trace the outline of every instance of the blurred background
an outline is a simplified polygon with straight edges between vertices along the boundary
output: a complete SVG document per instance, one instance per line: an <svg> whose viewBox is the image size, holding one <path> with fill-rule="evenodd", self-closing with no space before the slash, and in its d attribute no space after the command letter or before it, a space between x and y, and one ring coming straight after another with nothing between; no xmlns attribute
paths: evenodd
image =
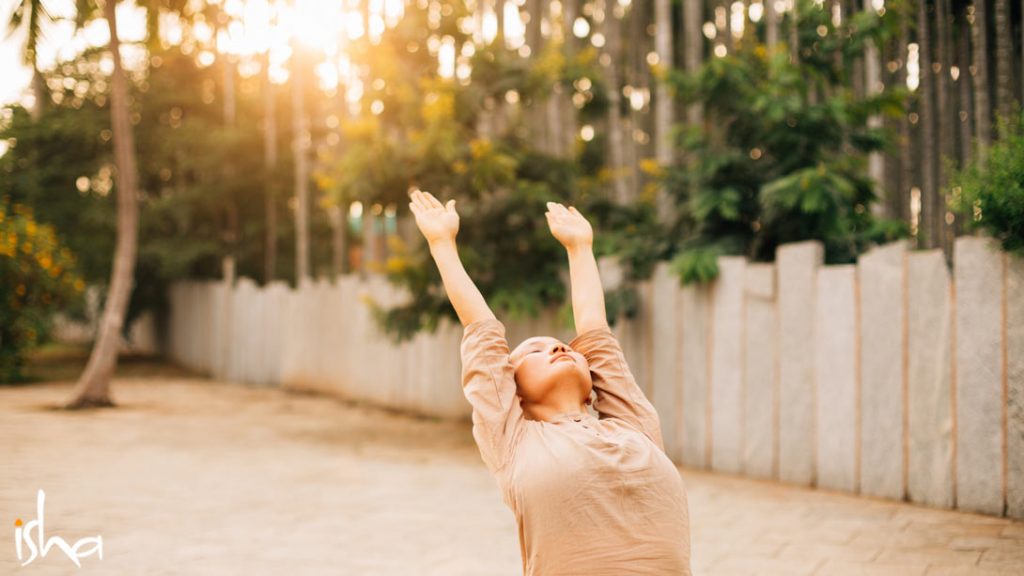
<svg viewBox="0 0 1024 576"><path fill-rule="evenodd" d="M28 459L0 482L0 503L28 507L39 479L61 476L60 457L29 459L28 445L50 450L72 435L56 408L118 407L121 413L173 414L190 394L224 410L215 385L244 384L223 394L289 393L243 403L304 402L307 394L356 404L353 423L394 412L458 427L470 409L458 387L460 326L407 206L414 187L458 201L460 254L469 273L507 327L511 346L534 334L573 337L566 257L542 218L548 200L574 205L593 223L609 318L639 383L660 411L669 456L694 474L697 495L734 491L700 469L989 515L1024 517L1024 136L1020 103L1024 94L1024 4L1007 0L107 0L2 0L0 12L0 376L10 428L0 447ZM434 432L408 431L400 418L382 430L357 426L323 434L347 449L384 437L401 444ZM134 428L90 412L74 422L87 435L106 418L111 440ZM467 430L459 427L423 450L454 444L473 462ZM979 566L1005 543L1000 523L993 544L970 558ZM123 447L160 455L170 448L152 438ZM24 432L39 427L55 434L33 445ZM209 407L205 428L225 415ZM515 548L503 556L516 569Z"/></svg>

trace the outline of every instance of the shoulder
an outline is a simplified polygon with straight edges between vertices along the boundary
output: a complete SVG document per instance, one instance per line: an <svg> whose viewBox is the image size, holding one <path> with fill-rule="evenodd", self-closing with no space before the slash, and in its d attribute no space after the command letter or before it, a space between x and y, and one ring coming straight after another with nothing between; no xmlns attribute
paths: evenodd
<svg viewBox="0 0 1024 576"><path fill-rule="evenodd" d="M581 332L569 342L570 348L581 352L604 344L613 343L618 344L616 336L609 326L603 325Z"/></svg>
<svg viewBox="0 0 1024 576"><path fill-rule="evenodd" d="M464 333L476 332L477 331L489 329L504 329L504 325L498 318L485 318L478 320L476 320L464 326Z"/></svg>

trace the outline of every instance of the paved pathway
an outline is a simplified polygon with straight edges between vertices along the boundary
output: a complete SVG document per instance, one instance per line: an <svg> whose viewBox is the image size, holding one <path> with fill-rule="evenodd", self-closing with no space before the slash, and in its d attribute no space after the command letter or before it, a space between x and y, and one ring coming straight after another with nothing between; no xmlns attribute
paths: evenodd
<svg viewBox="0 0 1024 576"><path fill-rule="evenodd" d="M48 408L69 395L69 382L0 388L0 574L276 575L287 574L495 576L521 573L514 521L478 456L467 423L436 422L354 405L328 398L171 375L115 380L114 390L120 409L68 414ZM764 483L682 469L691 507L693 563L697 575L901 575L1024 575L1024 523ZM14 520L35 520L36 492L45 489L45 533L74 541L101 534L105 558L85 557L79 570L58 549L22 568L15 555Z"/></svg>

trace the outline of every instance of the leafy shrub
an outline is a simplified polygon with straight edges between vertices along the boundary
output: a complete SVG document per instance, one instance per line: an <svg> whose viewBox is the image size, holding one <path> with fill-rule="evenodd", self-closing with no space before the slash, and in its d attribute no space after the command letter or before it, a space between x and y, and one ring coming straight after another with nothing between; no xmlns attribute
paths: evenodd
<svg viewBox="0 0 1024 576"><path fill-rule="evenodd" d="M951 205L953 210L965 215L968 229L982 229L1001 242L1003 249L1024 256L1024 113L1011 119L1000 122L1001 139L989 148L984 165L974 161L954 175Z"/></svg>
<svg viewBox="0 0 1024 576"><path fill-rule="evenodd" d="M70 251L61 245L52 226L37 223L30 208L12 202L5 196L0 199L0 306L0 381L9 382L21 379L25 352L41 341L47 332L52 314L84 291L84 281L75 273L76 261Z"/></svg>

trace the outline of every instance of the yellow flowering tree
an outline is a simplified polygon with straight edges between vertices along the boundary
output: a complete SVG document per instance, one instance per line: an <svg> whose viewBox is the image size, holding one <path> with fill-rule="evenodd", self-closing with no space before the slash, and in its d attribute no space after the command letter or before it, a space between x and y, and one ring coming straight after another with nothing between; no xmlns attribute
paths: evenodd
<svg viewBox="0 0 1024 576"><path fill-rule="evenodd" d="M0 298L0 382L10 382L22 379L21 369L23 365L25 352L41 341L47 330L53 313L84 292L84 283L77 273L75 258L67 248L62 246L51 226L37 223L29 207L12 202L5 196L0 199Z"/></svg>

